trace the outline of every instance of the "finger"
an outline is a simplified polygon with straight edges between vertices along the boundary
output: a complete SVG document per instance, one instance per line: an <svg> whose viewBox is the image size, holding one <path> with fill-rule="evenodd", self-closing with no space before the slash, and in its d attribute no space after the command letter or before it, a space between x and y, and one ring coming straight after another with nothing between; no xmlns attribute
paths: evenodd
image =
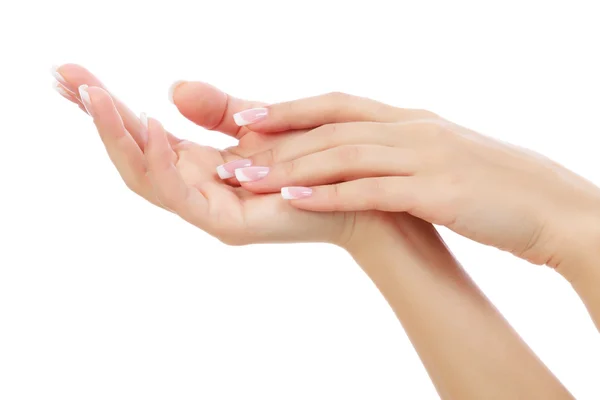
<svg viewBox="0 0 600 400"><path fill-rule="evenodd" d="M376 178L367 178L330 185L311 187L284 187L281 191L283 197L289 200L294 207L306 210L325 212L336 211L354 211L377 210L389 212L411 212L422 200L423 196L427 195L427 189L416 183L416 177L378 177Z"/></svg>
<svg viewBox="0 0 600 400"><path fill-rule="evenodd" d="M291 186L311 186L334 183L369 177L392 176L406 176L414 174L417 170L419 165L418 155L412 150L373 145L345 145L309 155L268 167L264 166L245 167L236 169L235 174L238 180L245 189L257 193L278 192L282 187Z"/></svg>
<svg viewBox="0 0 600 400"><path fill-rule="evenodd" d="M188 187L174 164L175 154L168 140L167 133L157 120L143 118L147 124L148 140L144 153L146 157L148 172L148 176L158 200L168 209L173 211L188 221L201 226L206 221L207 213L207 201L197 189Z"/></svg>
<svg viewBox="0 0 600 400"><path fill-rule="evenodd" d="M81 102L75 94L70 91L64 86L57 81L53 82L53 87L61 96L77 105L82 106Z"/></svg>
<svg viewBox="0 0 600 400"><path fill-rule="evenodd" d="M386 123L364 122L344 123L325 125L315 129L290 141L284 141L278 145L249 157L254 165L270 165L295 159L310 154L345 145L353 145L366 144L395 147L415 147L419 144L426 142L428 136L421 134L428 128L420 122Z"/></svg>
<svg viewBox="0 0 600 400"><path fill-rule="evenodd" d="M68 90L74 93L76 97L80 100L78 90L79 86L84 85L99 87L110 93L110 91L103 85L101 81L85 68L75 64L67 64L54 68L52 72L56 79ZM143 128L137 115L122 102L111 93L115 106L123 121L126 130L130 133L132 137L142 150L145 142L142 136ZM170 134L169 139L171 143L175 143L179 140Z"/></svg>
<svg viewBox="0 0 600 400"><path fill-rule="evenodd" d="M112 162L115 166L126 185L133 191L147 200L160 206L152 191L152 187L146 176L146 171L144 157L140 149L124 126L120 116L116 109L110 94L100 88L82 86L83 99L94 121L101 139Z"/></svg>
<svg viewBox="0 0 600 400"><path fill-rule="evenodd" d="M309 129L326 124L361 121L394 122L418 119L433 118L435 114L422 110L402 109L366 98L340 93L332 93L324 95L271 105L263 108L248 109L235 114L234 118L239 126L246 126L255 132L281 132L290 130Z"/></svg>
<svg viewBox="0 0 600 400"><path fill-rule="evenodd" d="M57 81L53 83L53 88L64 98L75 104L83 111L87 114L88 113L85 107L81 102L78 97L77 97L69 90L58 82Z"/></svg>
<svg viewBox="0 0 600 400"><path fill-rule="evenodd" d="M244 110L263 106L263 103L239 99L227 94L215 87L206 83L200 82L196 82L178 81L173 84L169 91L169 98L183 115L190 120L206 129L218 131L240 139L249 130L235 124L233 115Z"/></svg>

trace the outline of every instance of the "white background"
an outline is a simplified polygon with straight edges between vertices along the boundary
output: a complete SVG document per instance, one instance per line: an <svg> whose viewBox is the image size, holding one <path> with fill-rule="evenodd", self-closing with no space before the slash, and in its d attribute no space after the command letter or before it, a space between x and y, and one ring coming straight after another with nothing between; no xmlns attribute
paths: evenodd
<svg viewBox="0 0 600 400"><path fill-rule="evenodd" d="M36 0L0 4L1 77L0 206L0 399L426 399L438 397L399 323L371 282L342 250L324 245L267 245L231 248L129 193L109 162L89 118L51 89L50 65L68 62L83 63L136 111L144 111L184 137L219 147L232 145L232 139L194 127L168 102L166 92L172 80L205 80L237 96L272 102L338 90L366 96L401 106L426 108L471 129L540 151L600 184L600 164L597 145L600 133L599 14L590 2L378 1L359 2L341 1L129 1ZM600 399L600 338L576 295L556 273L441 231L471 275L536 352L579 399Z"/></svg>

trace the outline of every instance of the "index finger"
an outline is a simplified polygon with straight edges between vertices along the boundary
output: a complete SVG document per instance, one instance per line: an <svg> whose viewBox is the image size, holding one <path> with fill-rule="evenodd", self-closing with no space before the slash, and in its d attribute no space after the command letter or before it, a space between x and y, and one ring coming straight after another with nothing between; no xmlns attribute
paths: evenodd
<svg viewBox="0 0 600 400"><path fill-rule="evenodd" d="M260 109L247 109L234 116L240 126L248 126L252 131L269 133L305 129L310 129L327 124L362 121L393 122L420 119L430 119L438 116L425 110L399 108L367 98L336 92L328 94L275 104Z"/></svg>

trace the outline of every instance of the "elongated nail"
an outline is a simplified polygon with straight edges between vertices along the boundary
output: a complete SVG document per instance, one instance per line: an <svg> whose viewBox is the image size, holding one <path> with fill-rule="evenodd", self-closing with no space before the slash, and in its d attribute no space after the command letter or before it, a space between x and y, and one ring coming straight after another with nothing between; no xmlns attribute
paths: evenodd
<svg viewBox="0 0 600 400"><path fill-rule="evenodd" d="M304 187L283 187L281 190L281 194L284 199L289 200L306 198L311 196L313 192L312 188Z"/></svg>
<svg viewBox="0 0 600 400"><path fill-rule="evenodd" d="M65 85L67 85L67 83L63 76L58 72L58 69L59 67L55 65L53 65L50 71L54 78L62 84Z"/></svg>
<svg viewBox="0 0 600 400"><path fill-rule="evenodd" d="M69 98L70 98L69 93L60 83L55 81L53 84L53 88L61 95L64 97Z"/></svg>
<svg viewBox="0 0 600 400"><path fill-rule="evenodd" d="M177 88L181 85L187 81L182 80L178 80L171 85L168 91L168 97L170 102L174 104L174 93Z"/></svg>
<svg viewBox="0 0 600 400"><path fill-rule="evenodd" d="M216 170L218 175L222 179L227 179L235 177L235 169L241 168L248 167L252 165L252 161L248 159L241 159L217 166Z"/></svg>
<svg viewBox="0 0 600 400"><path fill-rule="evenodd" d="M140 114L140 120L142 127L141 131L140 132L141 137L144 144L147 144L148 138L148 121L147 114L143 112L141 113Z"/></svg>
<svg viewBox="0 0 600 400"><path fill-rule="evenodd" d="M239 182L248 182L257 181L267 176L269 172L269 167L256 166L254 167L240 168L235 170L235 176Z"/></svg>
<svg viewBox="0 0 600 400"><path fill-rule="evenodd" d="M265 119L268 114L268 108L254 108L239 112L233 115L234 121L238 126L242 126L258 122Z"/></svg>
<svg viewBox="0 0 600 400"><path fill-rule="evenodd" d="M84 106L86 110L90 116L93 116L92 112L93 112L91 101L88 91L88 85L83 85L79 86L79 91L80 97Z"/></svg>

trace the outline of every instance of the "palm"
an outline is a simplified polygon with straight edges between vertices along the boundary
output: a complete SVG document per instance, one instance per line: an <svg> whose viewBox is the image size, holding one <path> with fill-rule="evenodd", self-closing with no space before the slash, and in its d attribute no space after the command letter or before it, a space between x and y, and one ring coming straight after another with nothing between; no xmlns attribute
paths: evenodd
<svg viewBox="0 0 600 400"><path fill-rule="evenodd" d="M308 240L307 232L311 232L310 240L330 241L342 229L332 229L332 227L343 227L344 219L348 217L340 213L315 213L303 211L292 207L277 194L256 195L237 187L227 184L216 175L216 167L225 163L270 147L273 143L287 135L268 136L248 131L235 148L223 151L184 140L171 147L177 156L176 167L186 185L194 190L198 190L208 199L209 225L201 227L215 233L219 236L225 236L232 242L244 241L261 242L279 241L283 242ZM322 237L314 238L316 232L320 232Z"/></svg>

